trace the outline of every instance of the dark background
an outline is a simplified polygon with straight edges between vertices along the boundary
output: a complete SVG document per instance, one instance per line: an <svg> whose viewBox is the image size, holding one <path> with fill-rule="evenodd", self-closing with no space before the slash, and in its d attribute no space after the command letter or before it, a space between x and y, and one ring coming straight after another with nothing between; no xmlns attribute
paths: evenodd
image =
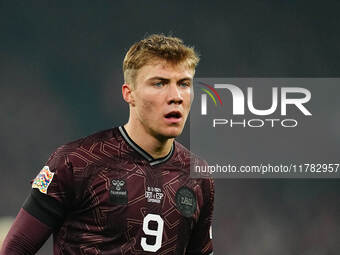
<svg viewBox="0 0 340 255"><path fill-rule="evenodd" d="M0 1L0 173L0 216L15 216L30 189L30 181L40 170L49 156L59 145L100 130L125 123L128 115L128 106L121 98L121 88L123 77L121 69L123 57L132 43L151 33L170 33L183 39L187 44L195 46L202 56L196 73L197 77L338 77L340 70L339 17L340 3L336 1L182 1L73 1L63 6L52 1ZM339 180L282 180L216 180L216 196L213 234L216 254L338 254L340 246L338 241L340 236ZM49 242L39 254L52 254ZM184 135L181 139L185 144L188 140Z"/></svg>

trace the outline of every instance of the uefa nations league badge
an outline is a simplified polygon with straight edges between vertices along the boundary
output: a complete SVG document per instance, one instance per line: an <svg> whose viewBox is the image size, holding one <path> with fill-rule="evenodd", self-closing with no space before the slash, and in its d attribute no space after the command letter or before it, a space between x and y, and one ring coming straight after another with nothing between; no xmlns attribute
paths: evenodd
<svg viewBox="0 0 340 255"><path fill-rule="evenodd" d="M185 186L183 186L177 190L175 197L177 209L179 210L184 217L190 217L194 214L196 210L196 206L197 202L196 201L196 197L194 191L189 188Z"/></svg>

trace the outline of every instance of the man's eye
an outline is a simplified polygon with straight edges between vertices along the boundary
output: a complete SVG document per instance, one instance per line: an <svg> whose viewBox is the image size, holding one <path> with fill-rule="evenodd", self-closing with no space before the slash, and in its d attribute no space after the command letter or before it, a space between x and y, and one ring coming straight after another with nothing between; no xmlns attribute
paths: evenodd
<svg viewBox="0 0 340 255"><path fill-rule="evenodd" d="M161 87L165 84L161 81L158 82L153 84L153 85L157 87Z"/></svg>
<svg viewBox="0 0 340 255"><path fill-rule="evenodd" d="M190 83L184 82L179 84L181 85L179 86L184 87L190 87Z"/></svg>

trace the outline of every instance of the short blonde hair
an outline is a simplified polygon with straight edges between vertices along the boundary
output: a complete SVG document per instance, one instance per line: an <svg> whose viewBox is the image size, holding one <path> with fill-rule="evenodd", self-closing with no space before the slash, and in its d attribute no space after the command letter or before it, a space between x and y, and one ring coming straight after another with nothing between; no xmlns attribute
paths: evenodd
<svg viewBox="0 0 340 255"><path fill-rule="evenodd" d="M133 44L128 51L125 56L123 63L123 68L125 83L131 84L134 88L135 77L136 79L137 72L140 68L148 63L153 60L161 59L174 64L178 64L182 63L186 64L189 68L195 70L196 67L199 61L199 56L195 51L193 47L186 46L180 38L170 36L166 36L162 34L152 34L144 39Z"/></svg>

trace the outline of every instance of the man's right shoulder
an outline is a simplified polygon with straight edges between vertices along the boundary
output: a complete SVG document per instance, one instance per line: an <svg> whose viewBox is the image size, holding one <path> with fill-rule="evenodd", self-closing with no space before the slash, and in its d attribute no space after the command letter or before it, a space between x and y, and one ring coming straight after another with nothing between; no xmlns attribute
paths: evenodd
<svg viewBox="0 0 340 255"><path fill-rule="evenodd" d="M90 135L70 142L60 146L53 152L48 160L49 161L53 160L57 158L64 158L71 162L77 162L81 161L86 165L94 163L104 157L109 156L114 156L121 142L121 138L118 133L118 128L112 128L106 130L100 131Z"/></svg>

